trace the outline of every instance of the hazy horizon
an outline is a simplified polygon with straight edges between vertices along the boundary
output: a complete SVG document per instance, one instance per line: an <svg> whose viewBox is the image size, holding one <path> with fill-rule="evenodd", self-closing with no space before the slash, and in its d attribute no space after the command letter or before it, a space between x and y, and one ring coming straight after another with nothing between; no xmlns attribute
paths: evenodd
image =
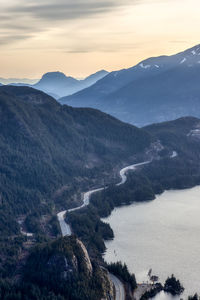
<svg viewBox="0 0 200 300"><path fill-rule="evenodd" d="M131 1L127 0L77 0L75 5L72 0L42 0L38 2L34 0L2 0L0 16L0 42L1 54L0 58L1 70L0 77L8 78L13 77L39 79L43 73L58 70L74 77L84 77L101 69L105 69L109 71L130 67L142 60L151 56L170 55L199 44L199 34L198 29L200 25L198 10L200 3L196 0L140 0Z"/></svg>
<svg viewBox="0 0 200 300"><path fill-rule="evenodd" d="M57 72L61 72L65 74L67 76L71 76L78 80L82 80L93 74L97 73L96 72L104 70L110 72L115 71L119 71L120 69L106 70L108 69L103 68L101 69L99 69L95 70L91 73L86 74L81 77L79 76L68 74L66 72L58 70L58 69L46 71L44 70L42 74L37 77L26 77L24 76L20 77L16 77L10 76L4 77L0 75L0 79L9 80L12 84L12 80L17 83L24 82L22 81L26 82L26 80L36 82L40 80L43 75L49 72L52 73ZM141 59L133 65L127 66L127 68L133 67L134 66L138 64L142 61L146 59L152 57L156 57L154 56L150 56L142 59ZM168 54L169 56L171 55L178 54L178 53L193 47L197 46L197 44L195 44L186 49L182 49L179 51L175 53ZM164 53L163 53L159 55L163 55L167 55ZM125 67L122 66L121 69L125 68Z"/></svg>

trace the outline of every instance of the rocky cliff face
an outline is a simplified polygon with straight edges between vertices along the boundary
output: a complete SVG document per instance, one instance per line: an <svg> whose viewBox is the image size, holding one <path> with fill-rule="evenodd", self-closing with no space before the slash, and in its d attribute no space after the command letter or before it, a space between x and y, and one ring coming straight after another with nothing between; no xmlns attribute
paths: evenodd
<svg viewBox="0 0 200 300"><path fill-rule="evenodd" d="M92 299L96 300L105 299L110 299L110 296L113 296L113 288L112 284L109 280L106 270L101 269L97 263L92 264L86 248L82 242L76 236L69 236L37 246L32 252L27 261L24 274L23 281L40 286L40 288L47 288L56 294L58 290L67 300L70 294L70 299Z"/></svg>
<svg viewBox="0 0 200 300"><path fill-rule="evenodd" d="M30 256L28 260L27 267L27 271L31 269L34 276L36 280L51 281L53 277L58 281L67 281L72 279L82 274L87 277L92 276L93 268L87 251L83 243L77 238L73 236L62 238L55 241L48 243L36 248Z"/></svg>
<svg viewBox="0 0 200 300"><path fill-rule="evenodd" d="M77 238L77 242L78 244L81 248L83 252L83 259L85 264L88 271L88 274L91 275L92 273L92 266L87 250L83 243L78 239Z"/></svg>

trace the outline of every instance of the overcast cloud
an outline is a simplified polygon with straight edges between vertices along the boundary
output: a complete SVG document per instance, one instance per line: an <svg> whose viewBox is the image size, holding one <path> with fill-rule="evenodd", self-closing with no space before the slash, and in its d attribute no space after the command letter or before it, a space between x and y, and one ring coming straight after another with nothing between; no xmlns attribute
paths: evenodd
<svg viewBox="0 0 200 300"><path fill-rule="evenodd" d="M199 43L199 33L200 21L199 16L200 4L199 0L0 0L0 56L1 76L26 76L39 78L46 71L59 70L74 76L84 76L101 69L114 70L132 66L147 57L175 53Z"/></svg>
<svg viewBox="0 0 200 300"><path fill-rule="evenodd" d="M68 23L76 22L76 20L81 21L81 19L88 18L104 14L121 6L130 5L134 1L126 0L61 0L12 0L4 1L1 5L0 18L0 46L13 42L29 38L36 36L38 32L45 31L50 28L62 25L66 27Z"/></svg>

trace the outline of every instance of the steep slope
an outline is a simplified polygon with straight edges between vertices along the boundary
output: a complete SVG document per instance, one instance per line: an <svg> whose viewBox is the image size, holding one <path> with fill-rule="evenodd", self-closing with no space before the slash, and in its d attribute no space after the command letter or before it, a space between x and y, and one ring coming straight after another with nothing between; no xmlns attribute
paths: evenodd
<svg viewBox="0 0 200 300"><path fill-rule="evenodd" d="M199 84L200 70L200 47L199 45L183 52L170 56L163 56L155 58L150 58L129 69L111 73L91 87L71 96L59 99L61 103L67 103L76 107L92 107L100 109L113 115L123 120L139 126L155 122L160 122L169 120L188 115L199 117L200 115L199 105L200 101L200 88Z"/></svg>
<svg viewBox="0 0 200 300"><path fill-rule="evenodd" d="M110 290L109 282L107 282L102 270L97 265L93 268L86 249L82 242L75 237L66 237L62 239L61 238L55 241L38 246L31 254L26 264L25 271L24 281L37 285L41 288L46 288L52 292L61 294L66 299L100 299L107 296L106 295ZM106 283L108 287L106 291L104 288Z"/></svg>
<svg viewBox="0 0 200 300"><path fill-rule="evenodd" d="M21 271L17 281L1 280L0 283L0 291L1 299L18 299L53 300L75 300L88 299L92 300L109 299L113 296L112 287L110 281L107 277L105 272L96 264L98 263L92 265L86 249L82 242L73 236L72 237L60 238L56 240L38 244L32 250L24 267Z"/></svg>
<svg viewBox="0 0 200 300"><path fill-rule="evenodd" d="M0 88L0 149L1 153L0 162L1 177L0 182L2 211L9 211L18 214L28 212L37 208L45 212L53 200L59 208L59 204L65 207L70 206L71 196L77 189L86 185L87 181L94 182L101 173L110 174L113 168L134 159L135 155L142 152L145 148L149 146L152 140L148 133L133 126L125 124L110 116L93 109L76 109L66 106L62 106L46 94L28 87L17 87L8 86ZM61 192L63 188L65 192L65 197L62 204L53 198L57 190Z"/></svg>

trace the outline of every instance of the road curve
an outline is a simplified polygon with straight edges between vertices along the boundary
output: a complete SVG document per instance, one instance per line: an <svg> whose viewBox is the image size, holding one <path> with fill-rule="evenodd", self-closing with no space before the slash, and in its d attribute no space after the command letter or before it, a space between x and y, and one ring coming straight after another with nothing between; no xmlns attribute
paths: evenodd
<svg viewBox="0 0 200 300"><path fill-rule="evenodd" d="M101 187L103 188L94 189L84 193L83 196L83 203L81 206L62 211L57 214L57 217L60 225L62 236L68 236L72 235L72 231L70 226L66 221L66 214L80 209L84 207L89 205L91 195L104 189L106 187ZM110 279L115 287L115 293L116 291L115 300L125 300L125 292L123 283L115 276L113 274L109 273L108 272ZM145 162L134 164L126 167L120 170L120 173L121 181L115 186L119 186L125 183L127 179L126 172L130 170L135 170L140 166L150 163L150 161L145 161Z"/></svg>
<svg viewBox="0 0 200 300"><path fill-rule="evenodd" d="M58 220L59 221L61 230L62 236L70 236L72 233L72 231L69 224L65 221L66 217L66 213L69 213L80 209L88 205L89 205L91 195L104 189L104 187L102 187L100 188L94 189L84 193L83 196L83 204L80 206L66 210L62 211L57 214ZM119 173L121 178L121 181L115 185L118 186L119 186L123 184L127 181L127 177L126 175L127 171L131 170L135 170L139 167L146 164L148 164L152 161L145 161L140 163L139 163L127 166L127 167L121 169ZM178 156L178 153L175 151L174 150L170 156L171 160L172 159Z"/></svg>
<svg viewBox="0 0 200 300"><path fill-rule="evenodd" d="M110 273L108 274L110 279L114 285L115 287L115 300L125 300L125 292L124 287L122 283L117 277Z"/></svg>
<svg viewBox="0 0 200 300"><path fill-rule="evenodd" d="M127 177L126 175L127 171L132 170L136 170L137 168L138 167L149 163L152 161L146 161L144 162L131 165L128 166L120 170L120 174L121 180L118 184L115 185L118 186L119 186L123 184L127 181Z"/></svg>
<svg viewBox="0 0 200 300"><path fill-rule="evenodd" d="M99 188L95 189L94 189L84 193L83 196L83 204L80 206L66 210L62 211L57 214L58 222L59 220L62 236L70 236L72 233L72 231L69 224L65 221L66 219L66 214L80 209L84 207L89 205L91 195L104 189L104 187ZM121 181L115 186L119 186L125 183L127 179L126 173L130 170L136 170L137 168L138 167L149 163L152 161L146 161L144 162L139 163L131 165L130 165L120 170L119 175L120 173Z"/></svg>
<svg viewBox="0 0 200 300"><path fill-rule="evenodd" d="M70 226L66 221L66 213L69 213L80 209L84 207L89 205L91 195L104 189L106 187L101 187L103 188L94 189L84 193L83 196L83 204L80 206L66 210L59 212L57 215L61 230L62 236L68 236L72 235L72 231ZM108 273L110 278L112 282L115 287L116 295L115 300L125 300L125 292L124 287L122 283L117 277L110 273ZM130 170L135 170L139 167L143 165L149 164L152 161L146 161L139 163L131 165L130 165L120 170L119 175L120 173L121 181L115 186L119 186L123 184L127 181L127 178L126 173ZM173 151L170 157L172 159L178 156L178 153L175 151Z"/></svg>

